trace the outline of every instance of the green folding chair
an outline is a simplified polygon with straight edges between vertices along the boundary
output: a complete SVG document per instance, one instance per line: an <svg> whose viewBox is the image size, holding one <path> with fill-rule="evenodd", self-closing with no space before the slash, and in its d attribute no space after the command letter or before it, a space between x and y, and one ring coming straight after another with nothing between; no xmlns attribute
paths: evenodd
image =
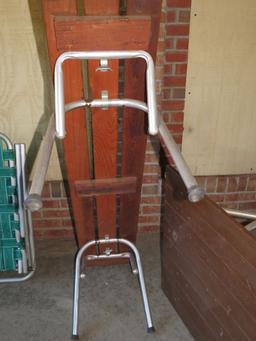
<svg viewBox="0 0 256 341"><path fill-rule="evenodd" d="M25 144L13 144L4 134L0 133L0 283L21 282L31 278L35 270L35 254L33 232L32 225L31 212L25 208L24 203L27 196L26 190L25 173Z"/></svg>

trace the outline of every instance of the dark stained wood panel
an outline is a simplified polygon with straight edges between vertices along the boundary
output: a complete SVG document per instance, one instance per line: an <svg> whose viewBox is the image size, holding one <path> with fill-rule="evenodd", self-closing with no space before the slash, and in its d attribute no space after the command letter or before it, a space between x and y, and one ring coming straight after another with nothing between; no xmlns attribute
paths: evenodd
<svg viewBox="0 0 256 341"><path fill-rule="evenodd" d="M168 169L165 190L166 196L163 231L162 254L162 285L166 294L197 340L206 340L211 339L213 334L224 332L218 339L229 340L256 340L255 326L256 320L256 271L255 267L256 253L256 239L207 197L200 202L195 204L187 201L186 190L180 178L173 169ZM207 319L208 328L204 329L203 335L199 335L195 325L199 328L202 322L202 309L205 309L205 315ZM184 309L191 303L195 309L193 316Z"/></svg>
<svg viewBox="0 0 256 341"><path fill-rule="evenodd" d="M144 50L148 45L148 33L151 27L151 21L149 16L128 16L124 17L114 16L107 17L105 16L82 16L80 17L59 17L55 18L55 25L57 41L57 47L59 51L70 50L84 50L84 46L90 46L90 50Z"/></svg>
<svg viewBox="0 0 256 341"><path fill-rule="evenodd" d="M147 121L143 112L136 110L128 108L124 109L123 124L122 162L122 176L136 176L138 180L136 193L122 196L120 206L120 235L134 242L136 241L139 209L140 202L142 181L145 157L147 134ZM136 0L127 0L127 15L131 15L142 14L151 16L152 23L149 44L146 50L150 53L154 60L156 59L156 54L161 10L161 0L154 1ZM145 66L141 60L127 60L125 64L125 90L124 88L125 97L145 101Z"/></svg>
<svg viewBox="0 0 256 341"><path fill-rule="evenodd" d="M87 180L75 181L75 185L76 191L78 196L88 196L110 194L115 194L132 193L136 191L136 184L137 180L136 177L118 177L114 178L99 179L91 180Z"/></svg>
<svg viewBox="0 0 256 341"><path fill-rule="evenodd" d="M78 241L80 245L95 237L94 233L92 200L89 198L78 198L75 192L74 185L74 180L79 179L89 179L89 167L87 138L85 114L83 109L78 109L66 114L66 126L67 134L63 142L64 146L64 155L71 199L72 203L72 207ZM47 0L43 0L43 13L45 25L50 63L53 71L56 59L63 51L58 51L54 23L54 15L76 15L76 1L66 0L59 0L53 1ZM68 102L83 98L83 83L81 62L77 61L70 61L64 64L63 69L65 76L65 101Z"/></svg>

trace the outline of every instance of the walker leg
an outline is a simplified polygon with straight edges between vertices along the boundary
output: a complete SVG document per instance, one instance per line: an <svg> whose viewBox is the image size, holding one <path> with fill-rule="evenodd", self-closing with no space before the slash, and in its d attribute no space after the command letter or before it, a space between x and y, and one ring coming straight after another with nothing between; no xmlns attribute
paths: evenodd
<svg viewBox="0 0 256 341"><path fill-rule="evenodd" d="M143 302L146 319L147 327L147 332L150 333L154 332L155 330L154 326L153 325L148 299L146 290L144 278L142 266L139 253L137 248L136 248L134 244L132 248L133 249L137 265L139 280L140 287L142 299Z"/></svg>
<svg viewBox="0 0 256 341"><path fill-rule="evenodd" d="M81 256L79 253L76 255L75 268L74 282L73 297L73 304L72 323L72 334L71 339L73 340L77 340L79 339L78 330L79 310L79 304L80 284L80 274L81 260Z"/></svg>

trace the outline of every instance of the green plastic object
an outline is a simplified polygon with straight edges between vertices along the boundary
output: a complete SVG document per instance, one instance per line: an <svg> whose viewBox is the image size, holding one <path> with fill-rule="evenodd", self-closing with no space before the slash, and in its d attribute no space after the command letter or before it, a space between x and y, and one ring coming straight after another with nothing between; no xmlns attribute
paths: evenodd
<svg viewBox="0 0 256 341"><path fill-rule="evenodd" d="M22 260L22 252L24 249L24 243L20 235L20 230L19 215L17 203L16 173L15 164L14 150L8 148L8 144L2 136L0 136L0 272L13 271L17 271L18 267L18 262Z"/></svg>

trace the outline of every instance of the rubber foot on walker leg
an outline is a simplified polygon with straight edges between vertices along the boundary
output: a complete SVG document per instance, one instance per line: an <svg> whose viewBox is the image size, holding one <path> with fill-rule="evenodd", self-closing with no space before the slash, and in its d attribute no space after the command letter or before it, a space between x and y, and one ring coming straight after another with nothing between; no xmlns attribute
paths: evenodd
<svg viewBox="0 0 256 341"><path fill-rule="evenodd" d="M79 340L79 335L72 334L71 339L72 340Z"/></svg>
<svg viewBox="0 0 256 341"><path fill-rule="evenodd" d="M148 327L147 330L148 333L154 333L155 331L155 329L153 325L152 327Z"/></svg>

